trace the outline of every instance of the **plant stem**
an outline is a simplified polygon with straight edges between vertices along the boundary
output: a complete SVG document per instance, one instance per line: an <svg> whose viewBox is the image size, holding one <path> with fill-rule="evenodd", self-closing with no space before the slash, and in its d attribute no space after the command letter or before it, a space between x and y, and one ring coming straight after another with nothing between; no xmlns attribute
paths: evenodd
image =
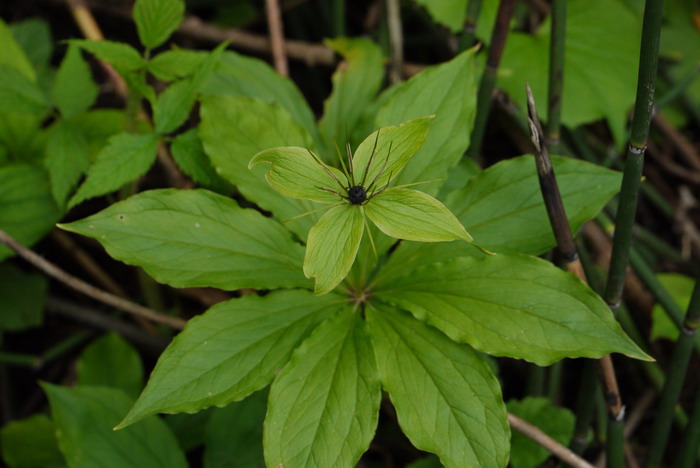
<svg viewBox="0 0 700 468"><path fill-rule="evenodd" d="M552 0L552 12L550 46L549 78L548 85L548 108L546 132L546 137L548 149L551 154L560 154L560 125L563 90L566 23L566 14L567 0Z"/></svg>
<svg viewBox="0 0 700 468"><path fill-rule="evenodd" d="M389 75L390 81L394 85L402 80L401 69L403 62L403 36L400 9L400 0L386 0L387 23L388 27L390 47L390 55L391 57Z"/></svg>
<svg viewBox="0 0 700 468"><path fill-rule="evenodd" d="M697 392L697 396L694 403L694 408L688 425L685 429L678 458L676 464L676 468L693 468L697 459L698 447L700 444L700 392Z"/></svg>
<svg viewBox="0 0 700 468"><path fill-rule="evenodd" d="M471 138L471 142L468 153L473 159L478 158L481 152L481 148L490 110L492 95L497 78L497 72L505 45L515 5L515 0L501 0L499 6L497 17L492 36L485 70L480 82L477 99L477 113Z"/></svg>
<svg viewBox="0 0 700 468"><path fill-rule="evenodd" d="M472 47L476 42L476 28L482 4L482 0L468 0L467 4L467 8L465 21L462 35L461 35L459 43L459 50L462 51Z"/></svg>
<svg viewBox="0 0 700 468"><path fill-rule="evenodd" d="M281 75L286 77L289 76L289 72L286 52L282 19L281 12L279 8L278 0L266 0L265 3L267 12L268 24L273 60L276 71Z"/></svg>
<svg viewBox="0 0 700 468"><path fill-rule="evenodd" d="M345 21L345 13L346 9L345 0L333 0L333 19L334 33L336 37L345 36L346 32Z"/></svg>

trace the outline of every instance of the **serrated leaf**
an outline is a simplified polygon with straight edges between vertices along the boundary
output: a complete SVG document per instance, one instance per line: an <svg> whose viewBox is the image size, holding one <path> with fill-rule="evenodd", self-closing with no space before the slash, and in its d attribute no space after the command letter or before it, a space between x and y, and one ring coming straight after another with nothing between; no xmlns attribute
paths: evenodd
<svg viewBox="0 0 700 468"><path fill-rule="evenodd" d="M60 468L66 466L63 456L59 450L56 435L56 428L54 424L46 415L38 413L24 420L11 421L0 430L0 440L2 448L2 458L11 468L33 468L37 467L48 468Z"/></svg>
<svg viewBox="0 0 700 468"><path fill-rule="evenodd" d="M362 237L365 224L361 206L346 204L341 204L330 209L309 232L304 263L304 273L307 278L315 278L314 292L319 295L328 293L343 280L350 270L357 254Z"/></svg>
<svg viewBox="0 0 700 468"><path fill-rule="evenodd" d="M202 315L193 318L161 356L144 391L119 427L124 427L156 412L194 412L210 406L222 406L245 397L267 385L288 360L292 352L319 322L326 319L342 307L343 301L339 296L331 295L319 299L304 291L277 291L263 297L249 295L217 304Z"/></svg>
<svg viewBox="0 0 700 468"><path fill-rule="evenodd" d="M90 156L88 144L85 138L73 124L63 120L59 120L49 137L45 148L46 156L44 160L44 164L48 171L51 182L51 190L56 203L61 207L65 207L68 195L73 191L81 176L90 165Z"/></svg>
<svg viewBox="0 0 700 468"><path fill-rule="evenodd" d="M145 63L140 54L132 47L125 43L102 40L97 41L72 39L68 43L74 44L89 52L98 58L107 62L113 66L122 74L138 70L144 67Z"/></svg>
<svg viewBox="0 0 700 468"><path fill-rule="evenodd" d="M217 174L204 151L201 140L199 139L197 129L191 129L176 136L172 142L170 148L173 158L181 170L200 186L222 194L230 193L232 189L231 185Z"/></svg>
<svg viewBox="0 0 700 468"><path fill-rule="evenodd" d="M92 79L90 68L83 58L80 48L76 44L71 44L57 72L51 93L52 99L64 117L70 118L90 108L94 103L99 93L99 89Z"/></svg>
<svg viewBox="0 0 700 468"><path fill-rule="evenodd" d="M82 386L88 386L92 385L105 386L122 390L131 398L136 398L139 394L143 387L143 366L138 352L126 341L117 334L112 332L92 342L83 352L77 362L76 368L78 376L78 384Z"/></svg>
<svg viewBox="0 0 700 468"><path fill-rule="evenodd" d="M25 273L8 263L0 263L0 295L2 299L0 311L0 330L18 331L41 325L43 320L44 303L48 286L48 282L44 276L34 273Z"/></svg>
<svg viewBox="0 0 700 468"><path fill-rule="evenodd" d="M148 62L146 69L157 78L164 81L173 81L179 78L186 77L194 73L209 54L207 52L181 49L163 51Z"/></svg>
<svg viewBox="0 0 700 468"><path fill-rule="evenodd" d="M450 61L440 65L426 69L398 87L395 91L389 88L390 96L379 111L375 119L377 127L395 125L413 118L429 115L436 115L431 125L429 134L424 144L396 179L396 184L404 184L445 178L449 168L456 164L469 146L470 135L476 111L476 91L478 82L474 59L474 49L462 53ZM423 192L433 195L437 193L440 183L432 183L422 187Z"/></svg>
<svg viewBox="0 0 700 468"><path fill-rule="evenodd" d="M164 189L147 191L131 197L85 219L60 226L64 229L94 238L101 242L111 256L126 263L139 266L157 281L176 287L208 286L231 290L242 288L309 287L309 281L304 278L301 271L303 250L280 224L254 210L240 208L234 200L203 190L187 190Z"/></svg>
<svg viewBox="0 0 700 468"><path fill-rule="evenodd" d="M544 366L566 357L583 357L596 358L615 352L639 359L650 359L623 331L602 299L575 277L538 258L522 255L499 254L480 258L461 257L441 264L428 265L400 278L388 279L376 286L376 296L411 312L418 318L438 328L455 341L468 343L478 350L492 355L519 358Z"/></svg>
<svg viewBox="0 0 700 468"><path fill-rule="evenodd" d="M46 111L49 107L46 97L39 86L28 78L17 69L9 66L0 64L0 112L7 113L18 113L37 114Z"/></svg>
<svg viewBox="0 0 700 468"><path fill-rule="evenodd" d="M0 49L0 65L10 67L16 69L26 78L32 82L36 82L36 73L25 53L13 36L12 31L4 21L0 18L0 44L4 45Z"/></svg>
<svg viewBox="0 0 700 468"><path fill-rule="evenodd" d="M498 382L488 367L470 346L453 342L440 332L414 319L405 313L383 306L377 310L371 306L366 312L382 385L388 391L402 430L417 448L437 454L446 467L505 467L508 461L509 435L506 412Z"/></svg>
<svg viewBox="0 0 700 468"><path fill-rule="evenodd" d="M155 160L158 142L157 136L153 134L145 134L141 135L126 133L121 133L111 137L107 144L97 156L95 161L88 169L86 178L74 196L70 200L68 206L72 207L85 200L110 193L135 180L146 173Z"/></svg>
<svg viewBox="0 0 700 468"><path fill-rule="evenodd" d="M459 221L444 205L434 198L424 193L414 190L398 188L391 188L375 196L364 206L364 210L367 215L381 231L390 236L401 239L425 242L441 242L461 239L471 243L472 238Z"/></svg>
<svg viewBox="0 0 700 468"><path fill-rule="evenodd" d="M346 305L345 310L320 325L297 350L271 387L264 436L265 456L268 466L309 467L354 467L361 456L368 448L377 426L381 390L370 342L359 314Z"/></svg>
<svg viewBox="0 0 700 468"><path fill-rule="evenodd" d="M160 45L167 40L174 31L178 28L184 17L185 6L183 0L137 0L134 5L133 12L134 19L141 42L146 48L152 49Z"/></svg>
<svg viewBox="0 0 700 468"><path fill-rule="evenodd" d="M13 23L10 27L14 39L24 52L28 60L34 69L44 70L48 68L50 59L53 51L53 41L49 24L44 20L37 18L31 18L19 22ZM7 43L4 39L0 39L0 43L4 44L7 49ZM16 62L15 67L17 68Z"/></svg>
<svg viewBox="0 0 700 468"><path fill-rule="evenodd" d="M61 214L56 206L50 191L48 177L44 170L33 166L18 164L0 168L0 229L2 229L23 245L30 246L50 231L53 226L59 219ZM14 252L4 245L0 245L0 260L13 256Z"/></svg>
<svg viewBox="0 0 700 468"><path fill-rule="evenodd" d="M451 32L456 33L461 31L464 26L467 2L466 0L416 0L416 2L424 6L434 21L447 27Z"/></svg>
<svg viewBox="0 0 700 468"><path fill-rule="evenodd" d="M141 466L169 468L184 468L188 466L184 455L178 446L176 440L164 422L155 417L122 431L116 431L112 429L131 405L131 400L120 390L104 387L82 387L66 388L44 383L43 388L50 402L53 419L58 429L59 446L71 468L90 468L107 464L112 468Z"/></svg>

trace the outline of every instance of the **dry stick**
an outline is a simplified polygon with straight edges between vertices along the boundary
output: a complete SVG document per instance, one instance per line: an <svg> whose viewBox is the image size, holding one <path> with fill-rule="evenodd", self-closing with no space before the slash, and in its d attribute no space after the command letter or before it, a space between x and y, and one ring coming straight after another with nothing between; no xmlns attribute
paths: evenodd
<svg viewBox="0 0 700 468"><path fill-rule="evenodd" d="M656 128L667 137L674 147L678 150L680 155L686 160L686 162L696 170L700 170L700 155L691 142L680 132L661 114L657 114L652 117L652 121Z"/></svg>
<svg viewBox="0 0 700 468"><path fill-rule="evenodd" d="M391 60L389 74L390 82L394 85L402 80L401 69L403 62L403 41L402 26L400 12L400 0L387 0L387 19L389 34L389 38L391 54Z"/></svg>
<svg viewBox="0 0 700 468"><path fill-rule="evenodd" d="M6 245L13 250L21 257L48 275L61 282L73 289L104 303L129 313L178 329L183 329L186 323L184 320L162 314L127 300L119 297L97 288L71 275L19 243L4 231L0 229L0 242Z"/></svg>
<svg viewBox="0 0 700 468"><path fill-rule="evenodd" d="M272 52L275 68L280 75L287 77L289 76L288 63L285 48L285 44L282 18L278 2L278 0L266 0L266 7L269 33L270 35Z"/></svg>
<svg viewBox="0 0 700 468"><path fill-rule="evenodd" d="M509 423L512 427L525 435L549 451L556 456L562 461L576 468L594 468L594 467L569 449L557 442L540 429L534 426L512 414L508 412L508 419Z"/></svg>

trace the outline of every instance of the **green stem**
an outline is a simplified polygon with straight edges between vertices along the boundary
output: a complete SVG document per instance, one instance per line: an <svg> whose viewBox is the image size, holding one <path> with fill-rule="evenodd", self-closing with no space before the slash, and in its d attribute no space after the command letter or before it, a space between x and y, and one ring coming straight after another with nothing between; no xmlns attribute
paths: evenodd
<svg viewBox="0 0 700 468"><path fill-rule="evenodd" d="M548 88L548 113L546 131L547 144L550 154L560 154L560 126L563 89L566 24L566 14L567 0L552 0L552 13L550 47L549 77Z"/></svg>
<svg viewBox="0 0 700 468"><path fill-rule="evenodd" d="M697 458L698 448L700 445L700 392L698 392L694 403L694 407L690 422L683 433L683 438L681 444L680 452L675 467L678 468L692 468L696 466L695 462Z"/></svg>
<svg viewBox="0 0 700 468"><path fill-rule="evenodd" d="M459 41L459 50L462 51L472 47L476 42L476 32L477 24L482 4L482 0L468 0L466 16L463 32Z"/></svg>
<svg viewBox="0 0 700 468"><path fill-rule="evenodd" d="M345 21L345 0L333 0L333 23L335 36L338 37L345 36L346 32Z"/></svg>
<svg viewBox="0 0 700 468"><path fill-rule="evenodd" d="M64 339L47 350L41 356L43 363L46 363L58 358L80 345L90 337L92 333L88 331L83 331L71 335Z"/></svg>
<svg viewBox="0 0 700 468"><path fill-rule="evenodd" d="M527 395L535 397L540 397L544 395L545 377L546 368L538 366L534 364L528 367L530 367L528 375L527 390L526 389Z"/></svg>
<svg viewBox="0 0 700 468"><path fill-rule="evenodd" d="M607 467L624 468L624 422L623 413L620 413L620 417L615 418L613 415L609 415L606 438L606 447Z"/></svg>
<svg viewBox="0 0 700 468"><path fill-rule="evenodd" d="M564 364L565 361L559 361L551 365L549 369L549 379L547 385L547 397L555 404L557 404L559 397L559 391L561 383Z"/></svg>
<svg viewBox="0 0 700 468"><path fill-rule="evenodd" d="M27 354L19 353L15 353L0 351L0 363L5 364L17 366L30 367L34 367L38 366L42 362L41 358L36 356Z"/></svg>

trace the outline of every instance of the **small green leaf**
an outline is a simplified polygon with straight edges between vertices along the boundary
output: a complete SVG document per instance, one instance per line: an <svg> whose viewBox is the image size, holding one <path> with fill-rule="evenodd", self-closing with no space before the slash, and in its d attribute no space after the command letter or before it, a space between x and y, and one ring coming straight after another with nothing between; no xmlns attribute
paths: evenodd
<svg viewBox="0 0 700 468"><path fill-rule="evenodd" d="M44 276L34 273L25 273L8 263L0 263L0 295L2 299L0 311L0 330L17 331L41 325L43 320L44 303L48 286L48 282Z"/></svg>
<svg viewBox="0 0 700 468"><path fill-rule="evenodd" d="M24 113L33 114L45 112L49 107L48 100L39 86L28 78L18 70L9 66L0 64L0 112L7 113Z"/></svg>
<svg viewBox="0 0 700 468"><path fill-rule="evenodd" d="M602 299L575 277L538 258L522 255L498 254L481 258L463 257L413 270L404 271L404 276L386 280L377 284L375 294L382 299L410 311L418 318L438 328L455 341L468 343L480 351L497 356L506 356L524 359L539 365L547 365L566 357L581 357L598 358L608 353L617 352L638 359L650 359L623 331Z"/></svg>
<svg viewBox="0 0 700 468"><path fill-rule="evenodd" d="M681 310L686 311L689 306L694 286L694 282L693 278L683 275L674 273L660 273L656 275L658 280L668 292ZM660 338L668 339L673 341L677 340L680 332L677 327L660 304L655 304L652 310L652 324L650 334L650 340L654 341Z"/></svg>
<svg viewBox="0 0 700 468"><path fill-rule="evenodd" d="M143 393L119 427L125 427L147 416L160 412L194 412L210 406L222 406L245 397L267 385L287 362L292 352L319 322L326 319L342 307L343 299L334 295L318 298L305 291L277 291L262 297L249 295L218 304L203 314L192 319L161 356Z"/></svg>
<svg viewBox="0 0 700 468"><path fill-rule="evenodd" d="M381 128L370 135L361 143L355 152L353 159L353 163L355 174L355 181L359 184L362 179L366 181L365 188L376 179L375 187L380 188L384 186L392 179L396 178L399 173L415 154L420 150L426 139L433 116L414 119L396 126ZM372 157L375 141L378 145ZM371 158L371 162L368 173L367 168Z"/></svg>
<svg viewBox="0 0 700 468"><path fill-rule="evenodd" d="M339 314L321 324L297 350L271 387L264 436L265 456L268 466L309 467L348 467L356 465L360 457L368 449L377 425L381 390L370 342L359 314L348 305Z"/></svg>
<svg viewBox="0 0 700 468"><path fill-rule="evenodd" d="M514 400L508 401L507 407L510 412L540 429L556 441L564 446L568 446L574 431L575 417L573 413L567 409L554 407L549 399L529 397L520 401ZM510 463L513 468L537 468L551 455L549 451L524 435L516 431L512 433L511 446L511 458Z"/></svg>
<svg viewBox="0 0 700 468"><path fill-rule="evenodd" d="M22 21L13 23L10 27L14 38L26 55L27 58L35 70L47 70L49 66L49 61L53 53L54 43L49 25L45 20L37 18L31 18ZM5 50L12 47L0 34L0 41L4 46ZM8 61L8 64L21 69L17 62ZM31 78L31 74L26 76Z"/></svg>
<svg viewBox="0 0 700 468"><path fill-rule="evenodd" d="M139 266L158 281L176 287L210 286L225 289L253 288L266 289L281 287L306 287L311 286L301 273L303 248L293 241L288 231L275 221L262 215L258 211L240 208L234 200L203 190L187 190L164 189L144 192L116 204L88 218L61 226L67 230L95 238L102 243L111 256L126 263Z"/></svg>
<svg viewBox="0 0 700 468"><path fill-rule="evenodd" d="M470 346L453 342L440 332L414 319L407 314L383 306L377 311L371 306L366 312L382 384L389 393L403 431L417 448L437 454L446 467L505 467L508 461L509 433L506 411L498 382L487 365Z"/></svg>
<svg viewBox="0 0 700 468"><path fill-rule="evenodd" d="M145 63L140 54L132 47L125 43L102 40L97 41L72 39L68 43L75 44L94 55L98 58L107 62L113 66L122 74L129 72L138 70L144 67Z"/></svg>
<svg viewBox="0 0 700 468"><path fill-rule="evenodd" d="M90 108L94 103L99 93L99 89L92 79L90 68L83 58L80 48L76 44L71 44L57 72L51 94L54 103L64 117L70 118Z"/></svg>
<svg viewBox="0 0 700 468"><path fill-rule="evenodd" d="M133 10L133 15L141 42L147 49L153 49L157 47L167 40L170 36L179 26L183 19L185 7L183 0L136 0Z"/></svg>
<svg viewBox="0 0 700 468"><path fill-rule="evenodd" d="M175 137L171 144L170 148L173 158L181 170L200 186L211 190L221 194L229 194L232 189L231 185L225 180L219 176L212 166L210 160L204 152L201 140L199 138L197 129L191 129Z"/></svg>
<svg viewBox="0 0 700 468"><path fill-rule="evenodd" d="M140 135L128 133L121 133L110 138L106 147L98 154L94 163L88 170L86 179L77 192L70 200L68 206L72 207L85 200L115 191L128 183L132 182L147 172L155 160L158 142L157 136L153 134Z"/></svg>
<svg viewBox="0 0 700 468"><path fill-rule="evenodd" d="M85 138L73 124L64 120L59 120L48 138L45 150L46 154L44 164L48 171L51 182L51 190L56 203L64 208L68 197L75 187L83 173L87 170L90 164L90 154L88 144Z"/></svg>
<svg viewBox="0 0 700 468"><path fill-rule="evenodd" d="M451 32L456 33L460 32L464 26L467 2L466 0L415 0L420 4L424 6L434 21L447 27Z"/></svg>
<svg viewBox="0 0 700 468"><path fill-rule="evenodd" d="M0 49L0 65L8 66L17 70L26 78L32 82L36 82L36 73L32 65L27 56L13 36L12 31L4 21L0 18L0 43L2 46Z"/></svg>
<svg viewBox="0 0 700 468"><path fill-rule="evenodd" d="M139 354L128 342L115 333L109 333L91 343L83 352L77 362L78 384L82 386L93 385L105 386L123 390L130 398L137 398L143 386L143 368Z"/></svg>
<svg viewBox="0 0 700 468"><path fill-rule="evenodd" d="M107 143L110 137L122 132L126 129L126 124L127 120L125 112L117 109L92 109L71 119L71 124L73 124L80 133L84 135L90 149L90 154L93 159L102 149Z"/></svg>
<svg viewBox="0 0 700 468"><path fill-rule="evenodd" d="M381 231L390 236L401 239L425 242L440 242L461 239L471 243L473 239L460 223L458 219L440 202L427 194L414 190L398 188L388 189L372 198L364 207L365 212Z"/></svg>
<svg viewBox="0 0 700 468"><path fill-rule="evenodd" d="M208 53L202 51L198 51L183 49L175 49L162 52L149 61L147 65L147 70L157 78L164 81L173 81L193 74L207 57Z"/></svg>
<svg viewBox="0 0 700 468"><path fill-rule="evenodd" d="M300 199L307 199L323 203L333 203L341 200L338 196L323 190L324 187L344 194L343 189L349 184L344 174L338 170L316 161L308 149L297 147L279 147L265 150L255 155L249 163L249 169L261 163L270 163L271 165L265 176L268 183L279 192L287 196ZM333 172L337 181L330 176L327 171Z"/></svg>
<svg viewBox="0 0 700 468"><path fill-rule="evenodd" d="M125 430L115 432L113 428L130 406L132 401L120 390L104 387L83 387L67 388L44 383L43 387L50 402L53 419L58 429L59 446L71 468L89 468L107 465L111 468L131 468L138 466L157 468L187 468L187 462L174 437L164 422L158 418L153 417Z"/></svg>
<svg viewBox="0 0 700 468"><path fill-rule="evenodd" d="M348 273L355 259L362 238L365 222L361 207L344 203L330 209L309 232L304 263L304 273L307 278L316 278L314 292L319 295L328 293L343 280Z"/></svg>
<svg viewBox="0 0 700 468"><path fill-rule="evenodd" d="M44 414L36 414L28 418L8 423L0 431L0 440L2 448L2 458L11 468L58 468L66 466L63 456L59 450L56 435L56 428L53 422Z"/></svg>

